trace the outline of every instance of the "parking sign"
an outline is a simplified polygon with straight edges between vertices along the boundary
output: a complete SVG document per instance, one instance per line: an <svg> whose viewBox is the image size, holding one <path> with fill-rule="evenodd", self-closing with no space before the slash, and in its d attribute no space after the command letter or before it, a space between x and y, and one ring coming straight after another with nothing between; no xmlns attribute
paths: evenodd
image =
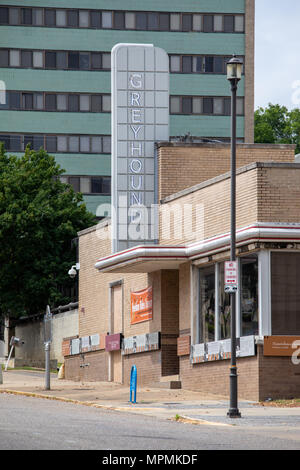
<svg viewBox="0 0 300 470"><path fill-rule="evenodd" d="M238 262L236 261L227 261L229 262L225 262L225 271L224 288L225 292L229 293L233 293L237 291L238 287Z"/></svg>

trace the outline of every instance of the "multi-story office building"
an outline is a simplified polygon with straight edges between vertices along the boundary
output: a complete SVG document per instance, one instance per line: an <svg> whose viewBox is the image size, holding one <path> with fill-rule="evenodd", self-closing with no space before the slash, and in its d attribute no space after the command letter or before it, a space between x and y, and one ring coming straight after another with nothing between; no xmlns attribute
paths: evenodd
<svg viewBox="0 0 300 470"><path fill-rule="evenodd" d="M0 137L9 152L21 153L29 142L35 150L42 146L55 157L66 173L65 180L83 193L89 209L95 212L98 205L110 201L111 148L110 89L110 51L116 43L151 43L166 50L170 58L170 137L182 136L188 133L202 138L228 140L230 135L230 88L226 79L226 62L233 53L244 59L244 77L239 87L237 133L239 141L253 142L254 80L254 0L166 0L162 2L158 0L113 0L109 2L101 0L2 0L0 8L0 78L6 87L6 103L0 106Z"/></svg>

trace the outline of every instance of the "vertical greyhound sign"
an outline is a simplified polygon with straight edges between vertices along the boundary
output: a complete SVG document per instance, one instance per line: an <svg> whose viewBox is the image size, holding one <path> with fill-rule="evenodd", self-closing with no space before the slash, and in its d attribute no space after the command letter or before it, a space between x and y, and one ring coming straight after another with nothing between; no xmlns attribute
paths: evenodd
<svg viewBox="0 0 300 470"><path fill-rule="evenodd" d="M157 202L157 193L155 147L155 141L169 141L169 63L168 56L164 50L148 44L117 44L112 50L112 249L114 253L136 245L154 243L157 238L157 214L155 208Z"/></svg>

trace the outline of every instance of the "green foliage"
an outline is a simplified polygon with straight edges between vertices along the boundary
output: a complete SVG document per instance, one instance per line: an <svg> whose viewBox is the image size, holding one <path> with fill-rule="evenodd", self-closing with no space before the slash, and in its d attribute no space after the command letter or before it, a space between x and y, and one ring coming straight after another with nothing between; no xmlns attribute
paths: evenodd
<svg viewBox="0 0 300 470"><path fill-rule="evenodd" d="M269 104L269 106L265 108L260 107L255 112L255 143L291 144L296 144L296 153L300 153L300 110L296 108L295 110L290 111L284 106Z"/></svg>
<svg viewBox="0 0 300 470"><path fill-rule="evenodd" d="M64 171L56 164L55 159L43 150L31 151L28 147L21 158L5 153L3 145L0 144L0 304L0 314L15 317L44 311L47 304L53 307L70 300L63 297L61 287L71 286L75 282L70 280L67 274L69 268L76 260L75 248L71 242L77 236L77 232L94 224L95 219L82 202L82 195L74 192L72 187L61 182L59 178Z"/></svg>

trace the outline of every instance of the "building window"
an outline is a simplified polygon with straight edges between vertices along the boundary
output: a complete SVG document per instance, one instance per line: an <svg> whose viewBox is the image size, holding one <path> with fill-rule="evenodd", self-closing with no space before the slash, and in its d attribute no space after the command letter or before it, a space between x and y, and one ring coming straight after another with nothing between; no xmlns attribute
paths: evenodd
<svg viewBox="0 0 300 470"><path fill-rule="evenodd" d="M136 28L134 29L141 30L147 30L147 14L145 13L138 13L135 15L136 23Z"/></svg>
<svg viewBox="0 0 300 470"><path fill-rule="evenodd" d="M165 13L160 13L159 16L159 30L162 31L169 31L170 27L170 21L169 14Z"/></svg>
<svg viewBox="0 0 300 470"><path fill-rule="evenodd" d="M244 32L244 16L242 15L236 15L235 18L235 32L242 33Z"/></svg>
<svg viewBox="0 0 300 470"><path fill-rule="evenodd" d="M62 27L66 27L67 23L67 15L66 10L56 10L56 26Z"/></svg>
<svg viewBox="0 0 300 470"><path fill-rule="evenodd" d="M46 94L45 97L45 110L48 111L56 111L57 107L56 102L56 95L54 94Z"/></svg>
<svg viewBox="0 0 300 470"><path fill-rule="evenodd" d="M222 262L199 269L199 314L198 321L199 329L197 337L197 342L202 343L211 342L229 339L231 336L231 317L230 294L224 292L224 262ZM259 318L258 309L259 304L258 299L258 254L250 254L239 258L240 273L239 290L239 296L237 299L237 321L240 321L238 330L241 336L248 336L257 335L259 330L258 319ZM300 332L300 321L299 326L298 332ZM274 333L277 334L286 334L284 333Z"/></svg>
<svg viewBox="0 0 300 470"><path fill-rule="evenodd" d="M80 190L80 177L71 177L71 175L68 179L68 183L72 186L75 192L79 192Z"/></svg>
<svg viewBox="0 0 300 470"><path fill-rule="evenodd" d="M90 68L90 54L88 53L80 53L79 56L79 66L80 70L89 70Z"/></svg>
<svg viewBox="0 0 300 470"><path fill-rule="evenodd" d="M12 25L19 25L20 23L20 9L16 8L10 8L9 11L9 24Z"/></svg>
<svg viewBox="0 0 300 470"><path fill-rule="evenodd" d="M152 31L157 31L159 28L159 15L156 13L149 13L148 16L148 29Z"/></svg>
<svg viewBox="0 0 300 470"><path fill-rule="evenodd" d="M271 252L271 305L272 311L271 322L271 326L272 335L300 335L300 315L299 311L300 299L300 253L289 253Z"/></svg>
<svg viewBox="0 0 300 470"><path fill-rule="evenodd" d="M22 24L27 25L31 25L32 23L32 9L30 8L22 8L21 11L21 15L22 21L21 19Z"/></svg>
<svg viewBox="0 0 300 470"><path fill-rule="evenodd" d="M10 66L13 67L19 67L20 65L20 51L18 50L10 50Z"/></svg>
<svg viewBox="0 0 300 470"><path fill-rule="evenodd" d="M27 144L30 143L31 147L37 149L44 146L49 152L60 153L77 153L81 152L85 153L104 154L111 154L111 136L96 136L56 135L44 135L38 134L19 136L14 134L10 135L4 134L0 135L0 142L3 141L5 145L6 150L12 150L18 152L23 151ZM31 102L28 102L27 106L31 106ZM24 145L20 146L22 141ZM34 96L33 98L33 104L34 102Z"/></svg>
<svg viewBox="0 0 300 470"><path fill-rule="evenodd" d="M182 17L182 31L187 32L192 31L193 27L193 18L192 14L183 14Z"/></svg>
<svg viewBox="0 0 300 470"><path fill-rule="evenodd" d="M199 327L199 342L202 343L210 342L215 340L215 266L213 265L199 270L199 312L200 316Z"/></svg>
<svg viewBox="0 0 300 470"><path fill-rule="evenodd" d="M57 150L57 137L55 136L46 136L46 148L47 152L51 153L52 152L56 152Z"/></svg>
<svg viewBox="0 0 300 470"><path fill-rule="evenodd" d="M258 335L258 258L256 254L247 256L241 258L240 268L241 270L241 289L240 296L241 336L255 335Z"/></svg>
<svg viewBox="0 0 300 470"><path fill-rule="evenodd" d="M45 55L45 67L48 68L56 68L56 52L46 52Z"/></svg>
<svg viewBox="0 0 300 470"><path fill-rule="evenodd" d="M65 175L60 178L61 182L72 185L73 189L77 192L81 192L85 194L101 194L110 195L111 191L111 177L95 176L71 176Z"/></svg>
<svg viewBox="0 0 300 470"><path fill-rule="evenodd" d="M59 51L24 50L4 49L0 49L0 54L3 58L0 61L0 67L19 67L21 63L21 55L22 57L22 67L53 69L80 70L110 70L111 66L111 54L107 52ZM169 56L170 60L170 73L203 73L226 74L226 65L229 59L227 56L172 55ZM7 54L11 55L8 63L7 61ZM243 62L245 57L238 56Z"/></svg>
<svg viewBox="0 0 300 470"><path fill-rule="evenodd" d="M121 12L114 12L114 27L115 29L119 29L121 30L125 29L125 13Z"/></svg>
<svg viewBox="0 0 300 470"><path fill-rule="evenodd" d="M56 11L51 9L45 9L44 12L44 22L45 26L55 26L56 24Z"/></svg>
<svg viewBox="0 0 300 470"><path fill-rule="evenodd" d="M180 56L175 55L171 55L173 56L170 56L170 72L181 72L181 60Z"/></svg>
<svg viewBox="0 0 300 470"><path fill-rule="evenodd" d="M224 32L227 33L233 33L234 31L234 16L230 15L225 15L224 18Z"/></svg>
<svg viewBox="0 0 300 470"><path fill-rule="evenodd" d="M96 11L92 11L91 13L90 11L90 20L91 28L101 29L101 13ZM83 13L82 11L81 13ZM88 27L87 25L86 27Z"/></svg>
<svg viewBox="0 0 300 470"><path fill-rule="evenodd" d="M197 114L222 116L229 116L231 113L231 99L228 97L198 97L176 96L170 96L170 114ZM244 98L240 96L237 100L237 113L240 117L244 115Z"/></svg>
<svg viewBox="0 0 300 470"><path fill-rule="evenodd" d="M182 72L185 73L192 73L193 67L193 60L192 56L183 56L182 59Z"/></svg>
<svg viewBox="0 0 300 470"><path fill-rule="evenodd" d="M191 31L240 33L244 31L244 15L233 15L207 14L203 15L196 13L178 13L133 11L107 11L83 9L46 8L0 7L0 24L9 25L27 25L53 27L108 29L116 29L121 30L125 29L134 30L170 31L187 32Z"/></svg>
<svg viewBox="0 0 300 470"><path fill-rule="evenodd" d="M134 13L126 12L125 15L125 28L128 29L134 30L135 28L135 15Z"/></svg>
<svg viewBox="0 0 300 470"><path fill-rule="evenodd" d="M34 8L33 11L32 17L33 23L31 23L35 26L42 26L43 24L43 9Z"/></svg>
<svg viewBox="0 0 300 470"><path fill-rule="evenodd" d="M9 95L9 105L10 109L20 109L21 105L21 93L19 92L10 92Z"/></svg>
<svg viewBox="0 0 300 470"><path fill-rule="evenodd" d="M196 14L194 14L193 17L193 30L196 31L202 31L202 15Z"/></svg>
<svg viewBox="0 0 300 470"><path fill-rule="evenodd" d="M71 27L77 28L79 25L79 14L78 10L69 10L67 13L67 24L70 28Z"/></svg>
<svg viewBox="0 0 300 470"><path fill-rule="evenodd" d="M6 7L0 7L0 24L9 24L9 9Z"/></svg>
<svg viewBox="0 0 300 470"><path fill-rule="evenodd" d="M68 55L68 68L73 69L79 69L79 53L77 52L69 52Z"/></svg>
<svg viewBox="0 0 300 470"><path fill-rule="evenodd" d="M170 17L170 27L171 31L180 31L181 29L181 15L179 14L171 14Z"/></svg>
<svg viewBox="0 0 300 470"><path fill-rule="evenodd" d="M82 28L88 28L90 23L89 22L89 12L87 11L82 10L80 11L79 12L79 27ZM95 27L94 25L96 22L96 17L94 16L94 12L90 12L91 27ZM99 20L99 29L101 26L101 15L100 13L98 14Z"/></svg>
<svg viewBox="0 0 300 470"><path fill-rule="evenodd" d="M36 68L43 68L43 53L38 51L34 51L33 54L33 67Z"/></svg>
<svg viewBox="0 0 300 470"><path fill-rule="evenodd" d="M30 51L22 51L21 54L21 66L27 68L32 68L33 64L32 57L32 52Z"/></svg>
<svg viewBox="0 0 300 470"><path fill-rule="evenodd" d="M182 113L185 114L191 114L192 112L192 98L190 97L183 97L182 100Z"/></svg>
<svg viewBox="0 0 300 470"><path fill-rule="evenodd" d="M203 32L209 33L214 31L214 19L213 15L203 15Z"/></svg>
<svg viewBox="0 0 300 470"><path fill-rule="evenodd" d="M213 98L209 97L204 97L203 100L203 114L213 114Z"/></svg>
<svg viewBox="0 0 300 470"><path fill-rule="evenodd" d="M0 67L8 67L9 65L9 51L4 49L3 49L1 50L0 51Z"/></svg>
<svg viewBox="0 0 300 470"><path fill-rule="evenodd" d="M102 28L107 29L111 29L112 27L112 12L102 12Z"/></svg>
<svg viewBox="0 0 300 470"><path fill-rule="evenodd" d="M219 275L218 298L218 312L219 334L219 339L221 340L230 338L230 295L224 291L224 263L219 263L221 264L216 265L216 269L219 269Z"/></svg>
<svg viewBox="0 0 300 470"><path fill-rule="evenodd" d="M23 102L22 105L23 109L28 110L32 110L33 108L33 94L31 93L23 93L22 98L23 98Z"/></svg>

